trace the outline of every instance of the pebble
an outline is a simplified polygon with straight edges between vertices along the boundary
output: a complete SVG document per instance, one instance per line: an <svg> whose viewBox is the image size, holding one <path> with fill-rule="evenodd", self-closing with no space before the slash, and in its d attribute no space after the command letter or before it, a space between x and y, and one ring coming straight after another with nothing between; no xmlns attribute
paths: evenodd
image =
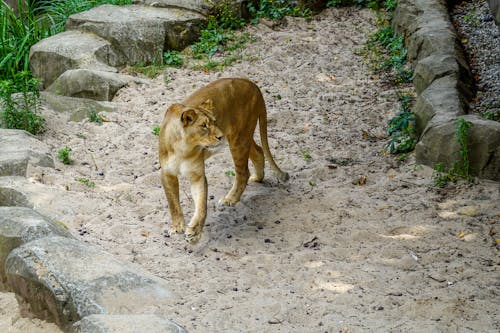
<svg viewBox="0 0 500 333"><path fill-rule="evenodd" d="M487 0L471 0L473 1L462 2L451 9L451 15L452 21L460 37L474 77L476 82L477 93L476 97L471 104L471 112L477 113L491 117L496 115L496 120L500 120L500 32L491 15Z"/></svg>

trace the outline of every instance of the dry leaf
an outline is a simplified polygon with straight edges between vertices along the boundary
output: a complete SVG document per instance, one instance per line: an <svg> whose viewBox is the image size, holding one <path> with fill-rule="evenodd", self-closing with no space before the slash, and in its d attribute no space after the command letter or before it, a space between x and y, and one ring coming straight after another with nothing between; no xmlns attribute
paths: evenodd
<svg viewBox="0 0 500 333"><path fill-rule="evenodd" d="M150 236L150 232L141 232L141 236L145 237L149 237Z"/></svg>
<svg viewBox="0 0 500 333"><path fill-rule="evenodd" d="M465 238L465 232L461 230L458 234L458 236L461 240L464 236Z"/></svg>

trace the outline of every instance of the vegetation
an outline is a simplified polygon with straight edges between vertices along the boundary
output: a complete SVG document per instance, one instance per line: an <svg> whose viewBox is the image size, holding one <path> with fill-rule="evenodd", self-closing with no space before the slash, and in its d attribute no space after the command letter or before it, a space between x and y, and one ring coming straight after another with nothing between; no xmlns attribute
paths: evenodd
<svg viewBox="0 0 500 333"><path fill-rule="evenodd" d="M472 124L462 117L457 120L456 125L455 137L460 146L459 155L460 155L460 159L456 161L452 167L447 169L443 163L437 163L434 168L434 172L433 177L435 186L440 187L445 187L450 182L454 182L460 179L471 180L469 160L469 152L467 143L468 137L468 132Z"/></svg>
<svg viewBox="0 0 500 333"><path fill-rule="evenodd" d="M160 126L156 125L153 129L153 131L152 131L155 136L159 136L160 130Z"/></svg>
<svg viewBox="0 0 500 333"><path fill-rule="evenodd" d="M383 9L388 11L392 11L396 8L397 0L329 0L327 3L327 7L333 7L352 6L365 7L378 10Z"/></svg>
<svg viewBox="0 0 500 333"><path fill-rule="evenodd" d="M79 178L75 179L75 180L91 188L95 187L95 182L87 178Z"/></svg>
<svg viewBox="0 0 500 333"><path fill-rule="evenodd" d="M101 124L103 123L103 118L94 110L92 110L89 114L88 119L89 117L89 121L94 122L100 125Z"/></svg>
<svg viewBox="0 0 500 333"><path fill-rule="evenodd" d="M32 78L29 72L21 71L13 74L13 79L0 81L0 108L2 111L0 114L0 122L4 127L14 129L23 129L33 134L37 134L43 131L44 127L44 118L38 114L39 102L38 80Z"/></svg>
<svg viewBox="0 0 500 333"><path fill-rule="evenodd" d="M132 0L46 0L32 1L18 0L18 10L17 15L4 1L0 2L0 115L1 125L6 128L23 129L34 134L40 133L44 127L44 119L38 114L39 104L39 82L31 76L29 65L29 53L31 46L35 44L42 39L63 31L66 20L69 15L106 3L115 4L130 4Z"/></svg>
<svg viewBox="0 0 500 333"><path fill-rule="evenodd" d="M374 33L369 36L364 52L369 61L372 69L375 73L384 74L388 80L397 85L411 82L413 75L413 71L407 66L406 62L407 50L404 46L404 38L396 34L392 28L387 17L380 16L377 21L378 28Z"/></svg>
<svg viewBox="0 0 500 333"><path fill-rule="evenodd" d="M71 149L67 146L59 150L57 158L58 158L62 163L67 165L72 164L72 160L70 158L70 153Z"/></svg>
<svg viewBox="0 0 500 333"><path fill-rule="evenodd" d="M180 67L183 65L183 61L182 57L178 51L170 50L164 53L163 61L166 66L176 67Z"/></svg>
<svg viewBox="0 0 500 333"><path fill-rule="evenodd" d="M411 95L407 94L403 94L399 96L401 103L400 108L396 116L389 120L387 133L391 137L387 145L387 150L392 154L401 154L413 151L416 144L416 135L412 123L415 119L415 116L410 108Z"/></svg>
<svg viewBox="0 0 500 333"><path fill-rule="evenodd" d="M286 16L295 16L309 18L312 16L311 10L307 8L304 8L298 4L298 2L286 0L260 0L258 7L255 7L251 1L248 5L248 8L252 17L253 17L252 23L257 24L260 18L268 18L274 20L279 20Z"/></svg>

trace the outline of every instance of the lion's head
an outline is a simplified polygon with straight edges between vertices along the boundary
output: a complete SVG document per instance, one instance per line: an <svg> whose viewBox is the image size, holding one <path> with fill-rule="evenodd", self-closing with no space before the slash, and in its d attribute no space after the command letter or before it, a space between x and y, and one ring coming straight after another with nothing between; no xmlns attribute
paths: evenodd
<svg viewBox="0 0 500 333"><path fill-rule="evenodd" d="M189 106L185 106L181 104L176 104L172 107L180 108L180 121L183 127L184 133L184 139L187 144L193 146L200 146L204 148L210 148L218 146L221 142L223 138L223 133L220 128L216 125L216 120L212 112L213 108L213 104L211 100L208 100L203 103L195 107Z"/></svg>

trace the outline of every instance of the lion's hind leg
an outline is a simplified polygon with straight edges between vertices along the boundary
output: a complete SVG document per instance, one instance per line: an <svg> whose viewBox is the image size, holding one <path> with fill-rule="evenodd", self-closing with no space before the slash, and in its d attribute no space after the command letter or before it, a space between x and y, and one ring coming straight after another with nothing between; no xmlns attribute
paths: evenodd
<svg viewBox="0 0 500 333"><path fill-rule="evenodd" d="M239 201L241 196L245 189L250 175L248 167L248 162L250 151L251 146L251 142L245 141L241 142L237 142L237 140L230 141L228 137L229 144L235 167L235 180L233 185L231 189L225 197L219 200L219 204L225 206L233 206Z"/></svg>
<svg viewBox="0 0 500 333"><path fill-rule="evenodd" d="M258 146L252 138L252 142L249 155L250 159L251 160L254 167L254 172L251 176L249 180L249 181L254 182L262 182L262 181L264 177L264 170L265 160L262 148L259 145Z"/></svg>

